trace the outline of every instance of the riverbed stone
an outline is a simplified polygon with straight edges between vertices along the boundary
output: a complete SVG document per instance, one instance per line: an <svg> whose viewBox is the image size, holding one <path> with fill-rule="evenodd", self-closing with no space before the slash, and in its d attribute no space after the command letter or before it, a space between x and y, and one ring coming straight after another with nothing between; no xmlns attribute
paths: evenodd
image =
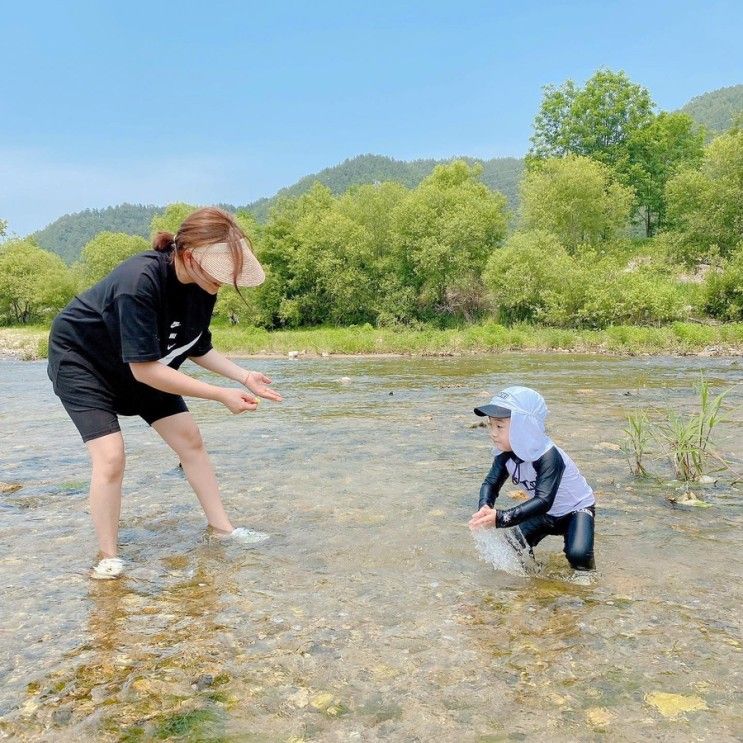
<svg viewBox="0 0 743 743"><path fill-rule="evenodd" d="M12 483L0 482L0 493L12 493L22 488L22 485L19 483Z"/></svg>
<svg viewBox="0 0 743 743"><path fill-rule="evenodd" d="M612 442L608 442L604 441L597 444L592 448L607 451L621 451L621 446L617 444Z"/></svg>
<svg viewBox="0 0 743 743"><path fill-rule="evenodd" d="M610 711L603 707L592 707L586 710L586 719L589 725L595 728L604 728L610 724L615 719L615 715Z"/></svg>
<svg viewBox="0 0 743 743"><path fill-rule="evenodd" d="M72 716L72 709L68 707L63 707L56 710L52 713L52 720L55 724L59 725L63 725L69 722Z"/></svg>
<svg viewBox="0 0 743 743"><path fill-rule="evenodd" d="M198 691L201 691L213 685L214 679L212 675L206 674L202 674L192 682L191 686Z"/></svg>
<svg viewBox="0 0 743 743"><path fill-rule="evenodd" d="M675 718L686 712L702 710L707 709L707 705L704 699L695 695L685 695L658 691L646 694L645 701L650 705L656 708L664 717L671 718Z"/></svg>

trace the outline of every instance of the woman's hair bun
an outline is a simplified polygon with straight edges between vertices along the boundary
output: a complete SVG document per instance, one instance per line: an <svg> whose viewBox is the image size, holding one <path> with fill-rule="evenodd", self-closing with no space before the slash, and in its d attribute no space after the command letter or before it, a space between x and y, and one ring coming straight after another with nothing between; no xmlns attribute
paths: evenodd
<svg viewBox="0 0 743 743"><path fill-rule="evenodd" d="M152 241L152 246L154 250L161 252L169 251L173 246L174 234L167 232L157 232Z"/></svg>

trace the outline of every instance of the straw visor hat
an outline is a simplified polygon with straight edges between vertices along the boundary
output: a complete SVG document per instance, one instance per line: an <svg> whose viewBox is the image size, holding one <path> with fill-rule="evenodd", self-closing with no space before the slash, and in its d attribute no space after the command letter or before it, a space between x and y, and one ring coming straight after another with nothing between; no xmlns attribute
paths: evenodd
<svg viewBox="0 0 743 743"><path fill-rule="evenodd" d="M224 242L193 248L191 252L198 262L201 268L217 281L223 284L232 285L234 280L237 286L251 287L260 285L265 279L265 274L259 262L251 250L251 246L246 239L242 238L239 243L242 251L242 268L235 278L232 252L229 243Z"/></svg>

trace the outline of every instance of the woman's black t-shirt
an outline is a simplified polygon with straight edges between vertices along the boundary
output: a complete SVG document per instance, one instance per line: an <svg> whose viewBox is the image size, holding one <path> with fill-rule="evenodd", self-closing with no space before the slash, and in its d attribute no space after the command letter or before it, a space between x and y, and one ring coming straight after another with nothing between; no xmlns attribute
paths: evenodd
<svg viewBox="0 0 743 743"><path fill-rule="evenodd" d="M212 348L209 326L216 298L195 284L183 284L177 279L171 253L147 251L125 261L98 283L71 301L53 321L49 343L49 377L55 381L60 365L68 361L88 371L117 398L125 399L137 394L138 384L131 373L129 362L156 361L177 369L187 357L200 357ZM76 399L86 391L82 389L77 391Z"/></svg>

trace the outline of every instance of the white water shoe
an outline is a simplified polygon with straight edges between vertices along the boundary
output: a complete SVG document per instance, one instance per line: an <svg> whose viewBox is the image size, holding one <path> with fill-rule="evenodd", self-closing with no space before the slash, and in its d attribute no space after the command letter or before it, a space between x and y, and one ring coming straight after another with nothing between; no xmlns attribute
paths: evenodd
<svg viewBox="0 0 743 743"><path fill-rule="evenodd" d="M270 538L269 534L257 531L244 527L236 527L231 533L222 535L215 535L217 539L224 541L242 544L255 544L266 541Z"/></svg>
<svg viewBox="0 0 743 743"><path fill-rule="evenodd" d="M118 558L105 558L100 560L96 566L92 569L91 577L95 579L114 579L120 577L124 571L124 563L122 559Z"/></svg>

